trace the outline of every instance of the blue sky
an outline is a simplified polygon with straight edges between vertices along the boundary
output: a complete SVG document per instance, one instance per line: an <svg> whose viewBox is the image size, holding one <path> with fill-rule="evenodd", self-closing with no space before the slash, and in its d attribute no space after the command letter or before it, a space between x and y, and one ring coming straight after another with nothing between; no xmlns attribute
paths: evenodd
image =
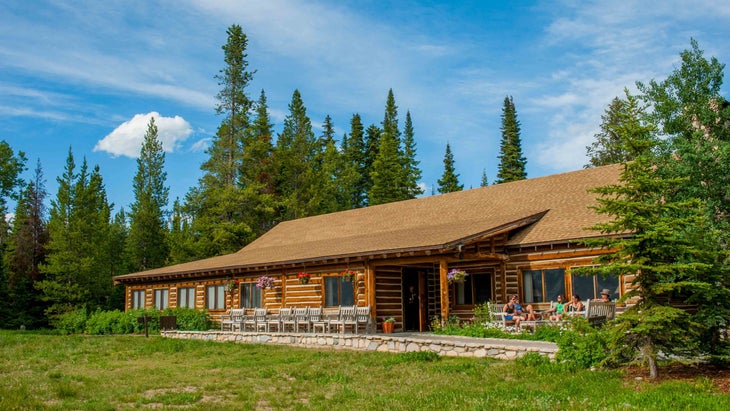
<svg viewBox="0 0 730 411"><path fill-rule="evenodd" d="M325 115L332 116L338 136L348 131L351 114L359 112L365 125L381 123L388 89L394 90L401 127L407 110L412 114L423 185L429 193L442 173L446 142L451 145L460 179L467 188L479 186L483 169L493 182L498 164L501 108L506 95L514 96L529 178L577 169L586 163L585 147L592 142L608 102L638 80L663 79L679 62L679 55L695 37L706 55L730 62L730 3L723 1L485 1L331 1L255 0L95 1L10 0L0 3L0 138L27 155L31 171L39 158L45 174L50 198L54 198L70 145L78 164L84 156L90 165L99 164L115 212L133 202L131 185L141 141L150 115L155 115L166 154L170 203L197 183L206 146L221 120L214 110L219 86L214 77L224 66L221 47L226 41L226 30L232 23L241 25L249 40L248 61L256 73L248 91L254 100L264 88L276 130L280 131L294 89L299 89L317 134Z"/></svg>

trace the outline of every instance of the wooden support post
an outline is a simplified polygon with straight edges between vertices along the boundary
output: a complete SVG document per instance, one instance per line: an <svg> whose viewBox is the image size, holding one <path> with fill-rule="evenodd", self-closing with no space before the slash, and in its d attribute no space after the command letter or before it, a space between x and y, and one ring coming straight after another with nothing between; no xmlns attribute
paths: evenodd
<svg viewBox="0 0 730 411"><path fill-rule="evenodd" d="M449 289L448 282L447 278L448 266L447 260L443 259L439 260L440 285L441 307L441 321L443 326L448 321L449 313Z"/></svg>
<svg viewBox="0 0 730 411"><path fill-rule="evenodd" d="M377 316L376 307L376 291L375 272L375 268L370 264L366 260L365 265L365 280L366 288L365 290L367 303L371 308L370 315L374 325L376 323Z"/></svg>

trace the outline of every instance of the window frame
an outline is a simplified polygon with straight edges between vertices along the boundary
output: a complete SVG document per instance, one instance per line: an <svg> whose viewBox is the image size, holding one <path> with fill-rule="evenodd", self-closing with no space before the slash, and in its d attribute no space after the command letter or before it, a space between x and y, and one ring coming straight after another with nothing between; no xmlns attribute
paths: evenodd
<svg viewBox="0 0 730 411"><path fill-rule="evenodd" d="M555 300L556 296L560 294L567 298L566 292L567 294L568 285L566 279L566 273L568 272L568 268L564 266L542 266L538 267L523 267L518 270L520 289L522 293L522 302L525 304L534 304L548 303ZM533 292L534 288L533 286L528 294L527 289L527 282L524 276L529 272L536 272L540 271L540 281L541 285L540 290L540 296L541 300L535 300ZM562 286L555 295L554 293L555 298L552 298L550 290L552 287L547 287L546 274L548 271L563 271L559 274L562 278L561 282ZM534 284L531 278L530 283Z"/></svg>
<svg viewBox="0 0 730 411"><path fill-rule="evenodd" d="M206 290L205 300L206 308L210 311L221 311L226 309L225 284L215 284L211 285L207 285L205 290Z"/></svg>
<svg viewBox="0 0 730 411"><path fill-rule="evenodd" d="M343 281L342 277L337 275L332 275L323 277L323 291L324 307L352 306L356 304L354 288L354 279L350 281ZM336 301L329 298L333 288L327 284L332 282L337 280L336 295ZM348 289L344 287L349 287L351 299L353 300L349 303L344 300L349 296L345 295L343 299L343 289Z"/></svg>
<svg viewBox="0 0 730 411"><path fill-rule="evenodd" d="M459 283L453 284L454 296L454 305L460 307L472 307L476 305L483 304L494 299L494 288L495 274L494 269L490 268L482 271L467 272L470 274L465 277L464 283ZM475 285L473 280L476 276L488 278L486 283L489 285L488 296L486 300L477 302L477 292L478 288ZM461 293L462 290L467 287L467 281L470 293L469 300L467 303L466 299L460 300L460 297L465 297L465 294Z"/></svg>
<svg viewBox="0 0 730 411"><path fill-rule="evenodd" d="M146 309L146 290L142 289L132 290L131 301L132 309Z"/></svg>
<svg viewBox="0 0 730 411"><path fill-rule="evenodd" d="M589 299L600 299L600 291L604 288L613 289L610 296L612 301L621 297L621 286L623 282L623 279L621 275L609 275L606 279L602 278L597 274L593 274L592 276L573 274L572 269L597 267L594 265L571 265L568 269L567 273L569 274L570 278L571 295L575 294L574 291L574 281L575 277L585 278L586 279L590 278L592 280L593 294L592 296L583 295L582 292L578 294L582 301L585 301ZM606 285L606 280L609 278L615 278L615 285L612 284ZM613 292L618 289L618 293Z"/></svg>
<svg viewBox="0 0 730 411"><path fill-rule="evenodd" d="M196 287L177 287L177 308L195 308Z"/></svg>
<svg viewBox="0 0 730 411"><path fill-rule="evenodd" d="M169 308L169 288L157 288L153 290L153 306L158 310L163 310Z"/></svg>
<svg viewBox="0 0 730 411"><path fill-rule="evenodd" d="M263 294L261 289L256 286L257 282L240 282L239 308L263 308ZM256 299L256 295L258 296Z"/></svg>

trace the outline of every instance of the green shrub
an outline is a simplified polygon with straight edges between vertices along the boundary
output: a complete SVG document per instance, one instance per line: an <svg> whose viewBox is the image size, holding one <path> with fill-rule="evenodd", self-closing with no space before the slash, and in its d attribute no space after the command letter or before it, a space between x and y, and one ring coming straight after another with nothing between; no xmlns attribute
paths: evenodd
<svg viewBox="0 0 730 411"><path fill-rule="evenodd" d="M53 322L54 327L63 334L75 334L84 332L88 317L87 312L85 307L81 307L58 315Z"/></svg>
<svg viewBox="0 0 730 411"><path fill-rule="evenodd" d="M132 333L135 328L132 318L119 310L105 311L98 310L90 316L86 324L86 332L90 334L100 335L107 334L125 334Z"/></svg>
<svg viewBox="0 0 730 411"><path fill-rule="evenodd" d="M166 309L162 315L167 315L176 316L176 324L178 330L193 331L204 331L212 328L212 323L207 311L203 311L191 308L177 308L173 309Z"/></svg>
<svg viewBox="0 0 730 411"><path fill-rule="evenodd" d="M595 330L583 333L575 330L570 330L563 333L557 342L559 350L556 356L557 360L573 368L587 368L600 365L608 358L608 337L606 332Z"/></svg>

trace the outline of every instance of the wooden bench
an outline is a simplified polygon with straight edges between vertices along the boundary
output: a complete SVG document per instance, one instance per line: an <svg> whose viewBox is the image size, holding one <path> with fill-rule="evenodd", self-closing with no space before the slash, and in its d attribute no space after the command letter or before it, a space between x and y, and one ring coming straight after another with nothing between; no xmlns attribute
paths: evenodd
<svg viewBox="0 0 730 411"><path fill-rule="evenodd" d="M586 302L585 316L592 325L596 326L600 326L607 321L614 320L616 313L616 306L615 302L591 301L590 300Z"/></svg>

